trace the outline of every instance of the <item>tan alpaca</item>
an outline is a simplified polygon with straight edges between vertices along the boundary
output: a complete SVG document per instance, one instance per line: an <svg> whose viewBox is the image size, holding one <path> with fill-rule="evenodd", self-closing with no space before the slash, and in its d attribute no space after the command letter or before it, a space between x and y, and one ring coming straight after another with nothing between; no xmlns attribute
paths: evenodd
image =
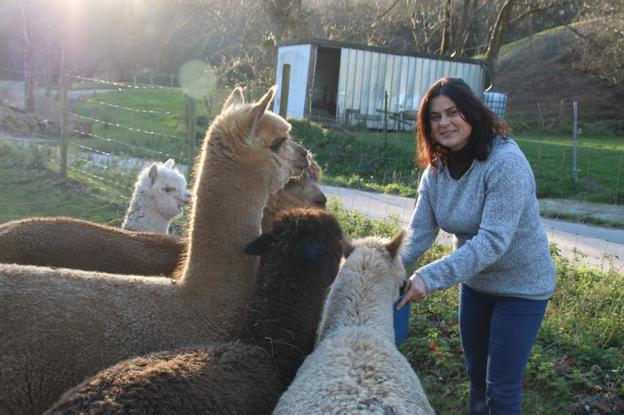
<svg viewBox="0 0 624 415"><path fill-rule="evenodd" d="M138 232L102 225L92 222L67 217L54 217L52 218L31 218L9 222L0 226L0 263L61 267L118 274L129 274L155 276L160 275L171 276L177 265L180 254L186 245L181 239L174 236L147 232Z"/></svg>
<svg viewBox="0 0 624 415"><path fill-rule="evenodd" d="M172 277L181 254L186 246L185 240L171 236L145 232L135 232L72 218L54 217L52 218L31 218L9 222L0 226L0 263L13 263L26 265L50 266L120 274L129 274L153 276L160 275ZM321 173L318 163L308 156L309 166L303 170L297 169L295 174L277 194L271 194L263 213L262 231L267 233L273 220L279 212L289 209L314 207L324 208L326 199L318 184Z"/></svg>
<svg viewBox="0 0 624 415"><path fill-rule="evenodd" d="M262 232L268 233L274 220L279 213L286 210L298 208L315 208L324 209L326 204L327 200L320 187L319 181L322 173L320 167L317 162L313 160L309 153L308 158L309 166L298 176L291 177L284 187L276 194L271 196L263 212L262 225Z"/></svg>
<svg viewBox="0 0 624 415"><path fill-rule="evenodd" d="M243 247L259 235L262 212L269 194L281 188L292 173L293 162L307 164L306 150L289 140L290 125L280 117L266 110L274 95L274 87L255 104L244 104L241 89L235 89L208 130L196 168L189 248L180 279L176 281L156 277L124 276L64 269L0 264L0 413L31 414L40 413L52 404L65 390L100 370L126 358L151 352L208 343L237 333L258 262L243 253Z"/></svg>

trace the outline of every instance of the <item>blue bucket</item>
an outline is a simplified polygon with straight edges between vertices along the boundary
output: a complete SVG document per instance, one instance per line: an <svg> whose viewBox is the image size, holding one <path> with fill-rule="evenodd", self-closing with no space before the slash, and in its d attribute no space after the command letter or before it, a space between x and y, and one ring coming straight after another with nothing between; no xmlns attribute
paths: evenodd
<svg viewBox="0 0 624 415"><path fill-rule="evenodd" d="M410 303L406 303L400 310L397 310L396 307L403 297L402 294L397 301L393 305L393 322L395 334L395 343L397 347L406 340L408 336L409 329L409 325Z"/></svg>

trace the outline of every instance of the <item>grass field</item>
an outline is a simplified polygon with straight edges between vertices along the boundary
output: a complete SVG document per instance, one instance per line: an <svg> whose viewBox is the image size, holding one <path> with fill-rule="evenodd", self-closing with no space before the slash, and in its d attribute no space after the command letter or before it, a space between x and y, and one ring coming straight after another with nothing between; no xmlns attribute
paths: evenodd
<svg viewBox="0 0 624 415"><path fill-rule="evenodd" d="M76 143L107 152L157 160L164 160L171 157L182 163L188 163L188 145L184 95L176 88L113 91L83 98L72 105L72 112L82 119L92 123L92 137L71 140ZM325 170L325 179L327 183L414 196L420 170L414 166L415 145L412 133L389 133L386 138L383 133L364 131L329 131L317 124L292 120L294 137L312 150ZM591 202L624 203L624 141L623 137L597 136L580 136L577 145L577 181L573 180L572 136L554 135L549 136L523 133L514 136L533 167L537 182L539 197L571 198ZM208 107L198 100L196 105L198 120L196 144L200 145L206 126L219 109L225 93L215 96Z"/></svg>
<svg viewBox="0 0 624 415"><path fill-rule="evenodd" d="M558 271L558 288L549 305L547 315L532 353L525 380L524 413L533 415L606 414L624 413L624 275L575 267L568 261L558 256L555 249L553 255ZM66 215L114 225L120 224L127 203L121 199L106 200L116 189L106 189L106 184L93 182L88 176L74 174L67 183L59 179L56 166L50 171L49 155L33 149L21 149L0 142L0 223L29 216ZM435 410L441 414L463 414L467 402L468 386L459 339L457 316L458 291L456 287L446 291L434 293L421 303L412 305L409 339L400 348L419 375ZM330 199L329 208L337 217L346 233L352 238L370 235L391 235L400 227L396 221L373 221L356 212L344 209L336 199ZM420 259L419 263L427 263L449 253L448 248L436 245Z"/></svg>

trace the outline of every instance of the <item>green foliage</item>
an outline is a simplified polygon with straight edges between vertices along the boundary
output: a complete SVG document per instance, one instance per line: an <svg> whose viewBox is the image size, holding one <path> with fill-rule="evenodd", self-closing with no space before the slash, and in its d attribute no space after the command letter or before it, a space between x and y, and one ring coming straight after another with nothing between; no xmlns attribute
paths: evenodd
<svg viewBox="0 0 624 415"><path fill-rule="evenodd" d="M397 233L401 228L398 218L394 217L389 220L375 220L369 218L355 210L346 210L343 205L337 197L329 197L327 204L327 208L337 219L346 235L352 239L373 235L383 237L390 237Z"/></svg>

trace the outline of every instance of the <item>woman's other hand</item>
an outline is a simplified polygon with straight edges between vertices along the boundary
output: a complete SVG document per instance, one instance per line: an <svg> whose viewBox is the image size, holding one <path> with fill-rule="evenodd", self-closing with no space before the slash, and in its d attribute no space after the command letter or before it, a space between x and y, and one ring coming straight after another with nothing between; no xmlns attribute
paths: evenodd
<svg viewBox="0 0 624 415"><path fill-rule="evenodd" d="M402 300L401 300L397 306L397 310L400 310L406 303L410 301L414 301L418 302L424 299L427 294L426 286L422 278L415 272L410 278L407 283Z"/></svg>

